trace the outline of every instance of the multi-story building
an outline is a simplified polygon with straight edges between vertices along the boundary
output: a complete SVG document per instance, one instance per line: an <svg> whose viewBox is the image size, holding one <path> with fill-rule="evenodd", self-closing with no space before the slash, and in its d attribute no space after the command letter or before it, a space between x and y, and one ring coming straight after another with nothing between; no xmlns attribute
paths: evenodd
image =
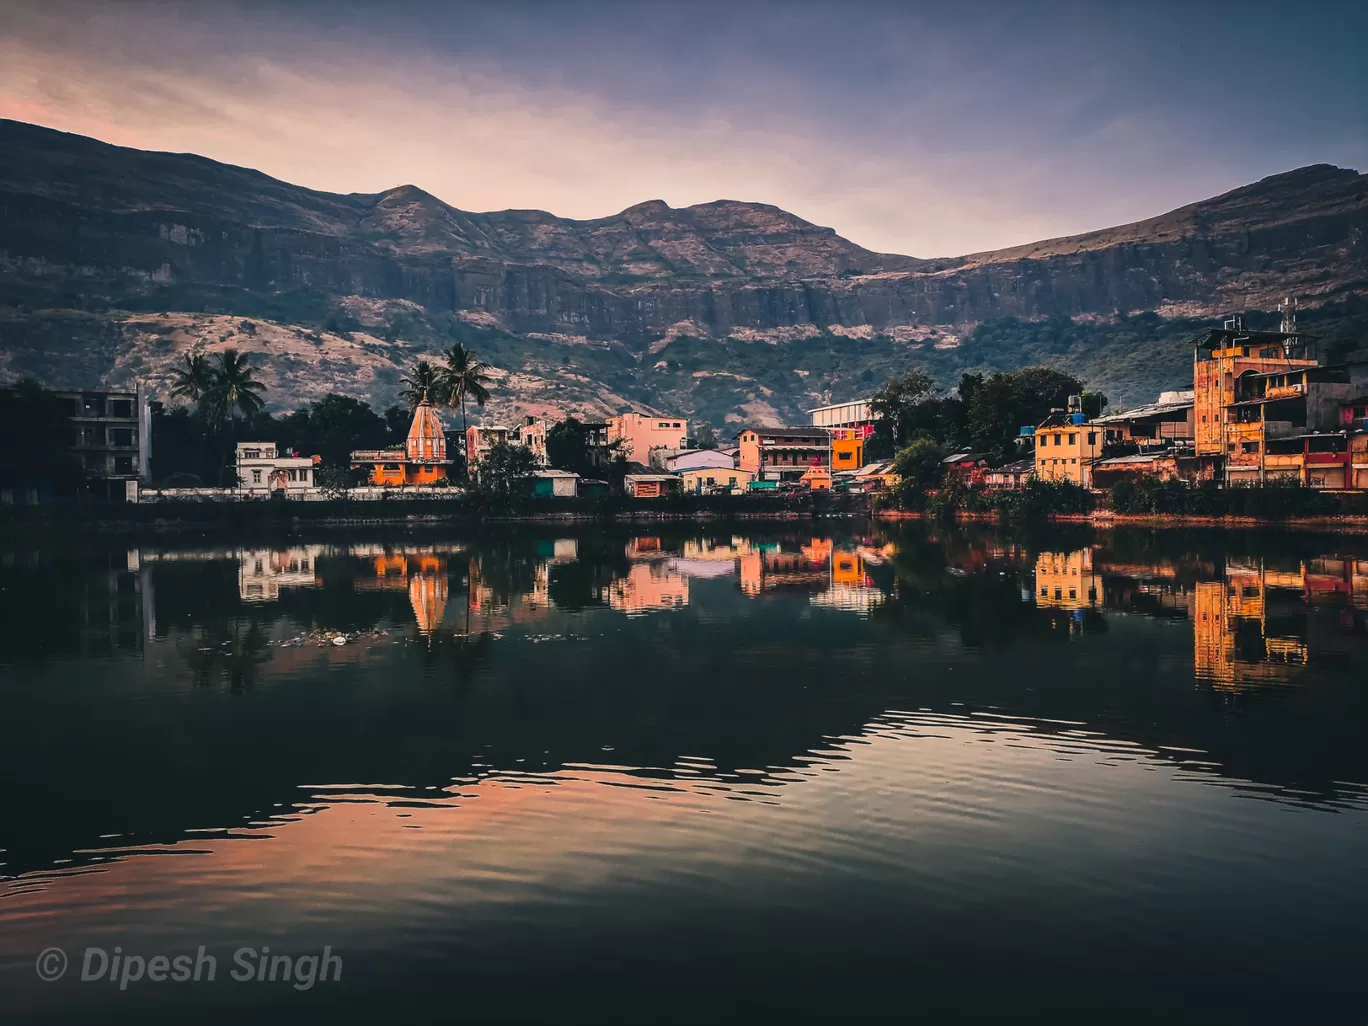
<svg viewBox="0 0 1368 1026"><path fill-rule="evenodd" d="M316 468L321 461L321 456L279 455L275 442L239 442L236 446L236 467L239 490L250 495L266 496L281 490L289 497L300 497L318 491Z"/></svg>
<svg viewBox="0 0 1368 1026"><path fill-rule="evenodd" d="M368 469L369 484L385 487L398 487L416 485L436 485L446 480L451 461L447 457L446 437L440 416L425 396L415 409L413 419L404 447L379 450L357 450L350 455L353 470Z"/></svg>
<svg viewBox="0 0 1368 1026"><path fill-rule="evenodd" d="M506 426L493 424L470 425L466 430L465 439L465 452L468 468L474 468L491 448L499 444L508 444L511 439L512 429Z"/></svg>
<svg viewBox="0 0 1368 1026"><path fill-rule="evenodd" d="M830 405L809 410L813 426L823 428L831 437L831 467L832 471L857 470L864 465L864 448L866 440L874 433L876 417L869 399L859 399L844 403Z"/></svg>
<svg viewBox="0 0 1368 1026"><path fill-rule="evenodd" d="M688 423L685 418L666 416L661 417L639 413L628 413L608 418L608 443L622 442L621 454L627 458L644 464L649 463L650 453L653 448L663 448L679 450L687 447Z"/></svg>
<svg viewBox="0 0 1368 1026"><path fill-rule="evenodd" d="M1227 482L1264 480L1265 442L1270 433L1264 417L1263 403L1253 400L1247 376L1277 375L1317 367L1317 362L1309 357L1302 339L1293 331L1247 331L1238 315L1199 339L1194 345L1194 449L1204 476L1214 476ZM1287 431L1274 427L1273 434L1293 434L1290 423ZM1287 411L1276 407L1272 412L1276 416Z"/></svg>
<svg viewBox="0 0 1368 1026"><path fill-rule="evenodd" d="M151 455L151 409L143 384L139 383L132 389L55 390L54 394L70 404L71 417L76 427L75 451L85 472L87 496L99 499L136 501L138 483L148 481Z"/></svg>
<svg viewBox="0 0 1368 1026"><path fill-rule="evenodd" d="M548 465L548 457L546 445L546 438L549 426L545 418L531 415L527 415L522 418L521 422L513 427L509 433L508 439L510 443L525 446L531 451L540 467Z"/></svg>
<svg viewBox="0 0 1368 1026"><path fill-rule="evenodd" d="M1088 422L1071 397L1071 410L1053 412L1035 429L1035 464L1034 471L1036 478L1048 481L1067 481L1083 487L1092 487L1092 465L1101 455L1103 446L1101 429Z"/></svg>
<svg viewBox="0 0 1368 1026"><path fill-rule="evenodd" d="M866 438L873 433L876 418L868 398L864 398L815 408L809 410L812 425L832 432L845 431L855 434L862 438Z"/></svg>
<svg viewBox="0 0 1368 1026"><path fill-rule="evenodd" d="M756 480L776 482L785 481L798 482L813 466L830 471L832 439L828 431L821 427L751 427L743 430L736 436L738 443L737 467L756 474Z"/></svg>
<svg viewBox="0 0 1368 1026"><path fill-rule="evenodd" d="M1227 449L1225 459L1226 481L1295 480L1308 487L1341 489L1353 486L1350 451L1353 401L1368 383L1368 364L1341 364L1302 366L1258 373L1246 372L1235 381L1234 401L1226 410ZM1347 405L1351 415L1343 416Z"/></svg>

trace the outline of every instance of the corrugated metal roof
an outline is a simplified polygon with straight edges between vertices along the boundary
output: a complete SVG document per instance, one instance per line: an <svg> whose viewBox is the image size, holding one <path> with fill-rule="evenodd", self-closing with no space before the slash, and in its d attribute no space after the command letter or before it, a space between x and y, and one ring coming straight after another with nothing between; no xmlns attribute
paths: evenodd
<svg viewBox="0 0 1368 1026"><path fill-rule="evenodd" d="M1193 408L1195 404L1194 398L1166 403L1153 403L1134 408L1129 410L1096 418L1089 422L1093 425L1123 423L1130 421L1177 411Z"/></svg>

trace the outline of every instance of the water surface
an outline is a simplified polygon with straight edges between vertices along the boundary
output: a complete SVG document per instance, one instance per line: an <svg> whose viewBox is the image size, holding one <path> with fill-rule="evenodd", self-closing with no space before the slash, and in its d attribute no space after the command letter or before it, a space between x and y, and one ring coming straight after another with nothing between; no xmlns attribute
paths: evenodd
<svg viewBox="0 0 1368 1026"><path fill-rule="evenodd" d="M5 814L0 823L0 991L21 1021L356 1021L465 1016L471 1021L839 1021L856 1018L1363 1021L1358 973L1368 938L1368 697L1368 543L1360 539L1284 534L802 526L610 531L539 527L464 534L373 530L245 541L207 536L0 543ZM171 958L203 947L218 963L214 981L80 981L85 949ZM291 957L331 951L343 960L341 980L231 980L236 950ZM68 952L66 975L44 983L34 961L49 946Z"/></svg>

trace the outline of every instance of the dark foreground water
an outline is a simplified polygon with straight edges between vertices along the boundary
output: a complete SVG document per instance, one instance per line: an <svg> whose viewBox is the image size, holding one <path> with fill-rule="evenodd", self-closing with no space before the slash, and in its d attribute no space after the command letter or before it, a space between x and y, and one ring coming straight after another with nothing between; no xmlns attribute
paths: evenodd
<svg viewBox="0 0 1368 1026"><path fill-rule="evenodd" d="M478 535L384 531L248 541L209 538L0 540L0 768L0 1021L530 1022L1155 1021L1368 1022L1368 539L1278 534L743 527L605 532L541 527Z"/></svg>

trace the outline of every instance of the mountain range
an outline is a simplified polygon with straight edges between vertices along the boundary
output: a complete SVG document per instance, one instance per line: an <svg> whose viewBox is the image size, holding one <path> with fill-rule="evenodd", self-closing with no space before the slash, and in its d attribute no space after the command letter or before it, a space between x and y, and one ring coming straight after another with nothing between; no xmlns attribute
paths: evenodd
<svg viewBox="0 0 1368 1026"><path fill-rule="evenodd" d="M63 387L144 380L161 396L184 352L235 347L252 353L278 409L338 390L389 406L407 366L461 340L498 369L491 419L531 412L599 416L631 408L676 413L715 424L799 422L809 407L866 393L908 367L921 366L950 388L962 372L1047 363L1073 372L1123 405L1190 382L1188 337L1233 310L1270 321L1283 297L1297 297L1304 326L1342 355L1368 334L1368 175L1327 165L1306 166L1134 224L997 251L934 259L875 253L774 206L725 200L678 209L654 199L601 219L573 220L534 210L468 213L408 184L379 194L329 195L194 155L138 151L15 121L0 121L0 378L26 374Z"/></svg>

